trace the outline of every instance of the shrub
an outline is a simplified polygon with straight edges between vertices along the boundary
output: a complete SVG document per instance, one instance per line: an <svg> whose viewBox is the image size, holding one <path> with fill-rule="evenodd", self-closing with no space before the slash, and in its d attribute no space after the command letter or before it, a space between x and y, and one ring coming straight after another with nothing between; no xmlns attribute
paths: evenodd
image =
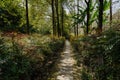
<svg viewBox="0 0 120 80"><path fill-rule="evenodd" d="M30 71L29 73L30 69L30 62L28 58L24 55L22 53L22 49L19 48L17 44L12 45L14 46L9 47L5 47L4 44L5 44L4 42L2 43L0 43L1 48L0 49L1 55L3 56L0 56L0 61L1 75L1 79L6 80L16 80L25 79L23 80L27 79L27 80L29 79ZM1 42L4 40L2 38L2 41ZM4 50L6 51L3 51Z"/></svg>
<svg viewBox="0 0 120 80"><path fill-rule="evenodd" d="M52 73L55 69L54 68L55 63L58 58L60 54L57 52L62 48L64 44L64 40L62 39L58 40L60 39L51 40L50 42L45 42L44 45L42 43L36 46L35 44L32 44L31 48L29 45L26 49L26 45L25 47L21 47L14 39L10 42L4 42L6 41L2 38L0 38L0 71L0 79L5 80L37 80L47 80L47 79Z"/></svg>
<svg viewBox="0 0 120 80"><path fill-rule="evenodd" d="M77 57L78 63L76 64L80 65L81 63L81 61L83 65L87 67L89 73L95 73L94 78L98 80L98 79L101 80L119 80L120 78L119 71L120 73L120 64L119 66L120 56L119 52L120 46L120 33L110 29L110 30L105 31L102 35L98 37L90 36L85 37L81 39L75 40L73 43L74 48L79 52L79 54L78 52L76 59Z"/></svg>

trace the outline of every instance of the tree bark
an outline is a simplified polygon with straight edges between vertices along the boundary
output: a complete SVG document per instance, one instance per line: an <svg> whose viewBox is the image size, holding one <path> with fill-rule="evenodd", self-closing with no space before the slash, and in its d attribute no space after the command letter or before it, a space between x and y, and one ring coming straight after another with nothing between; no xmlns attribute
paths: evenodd
<svg viewBox="0 0 120 80"><path fill-rule="evenodd" d="M59 7L58 2L58 0L55 0L56 10L57 23L57 27L58 37L60 36L60 32L61 32L60 28L59 19L59 10L58 5Z"/></svg>
<svg viewBox="0 0 120 80"><path fill-rule="evenodd" d="M110 28L112 25L112 0L110 0Z"/></svg>
<svg viewBox="0 0 120 80"><path fill-rule="evenodd" d="M56 29L55 16L55 7L54 9L55 5L54 0L52 0L51 6L52 8L52 18L53 30L53 36L56 36Z"/></svg>
<svg viewBox="0 0 120 80"><path fill-rule="evenodd" d="M74 19L74 32L75 38L77 36L77 32L76 25L76 19ZM74 10L74 15L76 15L76 8L74 5ZM75 1L74 0L74 4L75 5L76 5Z"/></svg>
<svg viewBox="0 0 120 80"><path fill-rule="evenodd" d="M98 28L98 34L101 34L103 25L103 0L99 0L99 12L98 21L99 19Z"/></svg>
<svg viewBox="0 0 120 80"><path fill-rule="evenodd" d="M86 34L90 33L89 32L89 26L90 14L90 0L87 1L85 0L85 2L87 6L87 19L86 30Z"/></svg>
<svg viewBox="0 0 120 80"><path fill-rule="evenodd" d="M30 33L29 26L29 18L28 14L29 16L28 7L28 0L26 0L26 22L27 30L26 30L28 34Z"/></svg>
<svg viewBox="0 0 120 80"><path fill-rule="evenodd" d="M64 10L63 5L63 1L61 0L61 36L63 36L64 28Z"/></svg>
<svg viewBox="0 0 120 80"><path fill-rule="evenodd" d="M77 18L79 18L79 0L77 0ZM76 29L77 38L79 33L79 31L78 33L79 29L78 26L79 28L79 23L77 23L77 29L76 27L77 31Z"/></svg>

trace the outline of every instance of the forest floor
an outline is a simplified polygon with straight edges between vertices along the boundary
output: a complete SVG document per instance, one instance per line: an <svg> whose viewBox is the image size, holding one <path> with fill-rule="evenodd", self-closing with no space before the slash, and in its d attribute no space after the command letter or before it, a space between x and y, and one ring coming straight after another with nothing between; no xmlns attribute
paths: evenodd
<svg viewBox="0 0 120 80"><path fill-rule="evenodd" d="M81 69L76 66L77 62L74 57L75 54L73 53L73 49L69 41L67 40L66 39L64 49L62 53L61 52L61 57L57 63L57 66L58 70L55 74L55 75L54 79L51 80L81 80L80 77L80 73L77 71L81 71L78 69Z"/></svg>

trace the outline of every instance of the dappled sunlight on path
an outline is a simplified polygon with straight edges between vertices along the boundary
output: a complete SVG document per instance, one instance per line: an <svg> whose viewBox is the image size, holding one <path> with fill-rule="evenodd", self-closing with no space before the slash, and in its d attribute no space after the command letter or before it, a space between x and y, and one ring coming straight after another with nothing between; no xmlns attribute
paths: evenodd
<svg viewBox="0 0 120 80"><path fill-rule="evenodd" d="M65 49L61 55L61 59L59 64L58 65L59 70L57 74L57 80L74 80L73 75L75 72L74 68L75 70L74 66L76 63L75 59L72 57L74 56L72 52L72 48L70 42L67 40L66 39L65 45Z"/></svg>

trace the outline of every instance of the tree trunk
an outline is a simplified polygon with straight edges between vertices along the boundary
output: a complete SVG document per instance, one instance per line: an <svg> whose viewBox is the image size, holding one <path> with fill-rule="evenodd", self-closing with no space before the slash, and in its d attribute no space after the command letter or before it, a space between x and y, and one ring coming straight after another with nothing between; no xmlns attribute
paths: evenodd
<svg viewBox="0 0 120 80"><path fill-rule="evenodd" d="M79 0L77 0L77 18L79 18ZM76 30L77 28L76 34L77 32L77 38L79 33L78 32L79 23L77 23L77 27Z"/></svg>
<svg viewBox="0 0 120 80"><path fill-rule="evenodd" d="M101 34L103 25L103 0L99 0L99 12L98 21L99 19L98 28L98 34Z"/></svg>
<svg viewBox="0 0 120 80"><path fill-rule="evenodd" d="M64 10L63 5L63 1L61 0L61 36L63 36L64 28Z"/></svg>
<svg viewBox="0 0 120 80"><path fill-rule="evenodd" d="M29 16L28 11L28 0L26 0L26 22L27 30L26 30L28 34L30 33L29 28L29 18L28 14Z"/></svg>
<svg viewBox="0 0 120 80"><path fill-rule="evenodd" d="M76 19L74 19L74 34L76 37L76 27L75 22L76 24ZM76 8L74 5L74 10L74 15L76 15ZM76 5L75 1L74 0L74 4L75 5Z"/></svg>
<svg viewBox="0 0 120 80"><path fill-rule="evenodd" d="M112 25L112 0L110 0L110 28Z"/></svg>
<svg viewBox="0 0 120 80"><path fill-rule="evenodd" d="M88 35L89 31L89 25L90 13L90 7L89 3L90 5L90 0L89 0L87 4L87 27L86 32Z"/></svg>
<svg viewBox="0 0 120 80"><path fill-rule="evenodd" d="M55 8L53 7L55 7L54 3L55 5L54 0L52 0L51 6L52 8L52 18L53 30L53 36L56 36L56 29L55 16Z"/></svg>
<svg viewBox="0 0 120 80"><path fill-rule="evenodd" d="M56 12L57 22L57 26L58 38L60 36L60 32L61 32L60 28L59 19L59 10L58 5L59 7L58 2L58 0L55 0L56 8Z"/></svg>
<svg viewBox="0 0 120 80"><path fill-rule="evenodd" d="M86 34L90 33L89 32L89 26L90 14L90 0L87 1L85 0L87 7L87 19L86 30Z"/></svg>

